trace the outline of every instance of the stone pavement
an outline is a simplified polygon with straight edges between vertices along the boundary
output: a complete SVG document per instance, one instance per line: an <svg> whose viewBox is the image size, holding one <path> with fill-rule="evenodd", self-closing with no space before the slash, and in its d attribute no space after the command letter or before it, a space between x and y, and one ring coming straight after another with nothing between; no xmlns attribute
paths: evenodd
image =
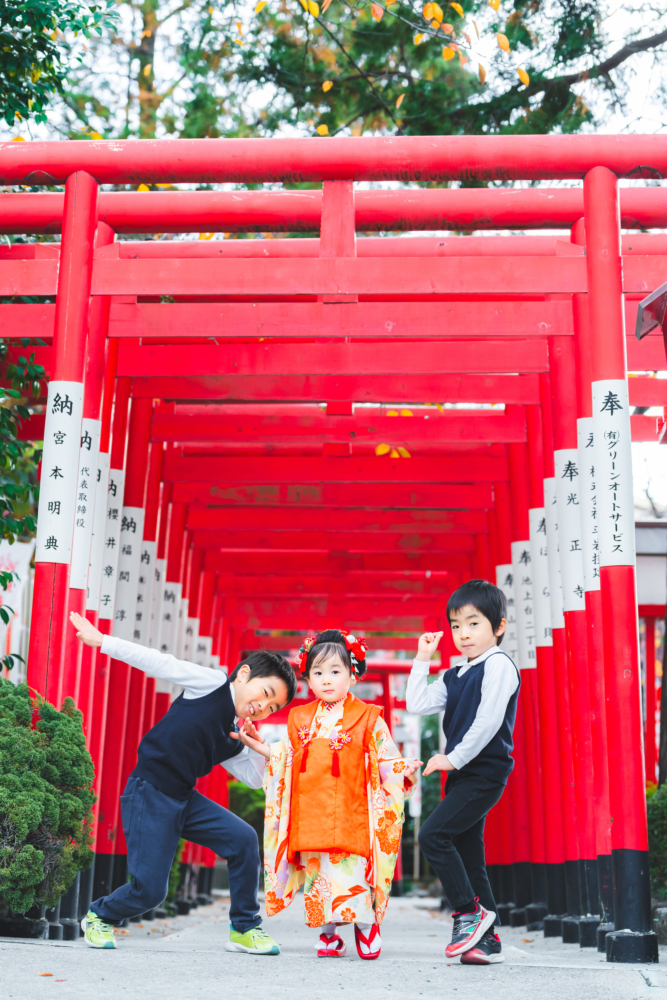
<svg viewBox="0 0 667 1000"><path fill-rule="evenodd" d="M79 943L23 942L0 937L0 996L5 1000L39 1000L56 997L66 1000L94 1000L99 997L121 1000L192 1000L246 996L282 1000L329 1000L345 996L361 1000L385 1000L393 995L405 1000L433 997L466 1000L612 1000L667 999L667 972L660 966L608 965L602 955L519 929L501 929L506 963L481 969L447 962L444 950L451 933L451 919L439 912L437 899L392 898L383 927L383 955L377 962L363 962L357 957L351 927L343 931L349 950L345 959L317 960L314 948L316 933L303 925L303 904L300 895L288 910L267 922L267 929L282 945L281 957L256 957L228 953L222 948L228 932L228 902L224 900L192 912L191 916L137 925L118 933L117 951L95 951ZM667 948L663 957L667 971Z"/></svg>

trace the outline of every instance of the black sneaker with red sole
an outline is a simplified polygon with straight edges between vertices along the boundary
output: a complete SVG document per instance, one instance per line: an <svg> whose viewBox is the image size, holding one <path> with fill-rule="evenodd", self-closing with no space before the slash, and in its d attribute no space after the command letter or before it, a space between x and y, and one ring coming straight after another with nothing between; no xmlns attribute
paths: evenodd
<svg viewBox="0 0 667 1000"><path fill-rule="evenodd" d="M476 945L462 954L460 958L461 964L485 965L496 964L504 962L501 943L498 935L489 929L482 937Z"/></svg>
<svg viewBox="0 0 667 1000"><path fill-rule="evenodd" d="M476 910L470 913L464 913L456 912L452 914L454 921L451 943L446 948L446 956L450 958L457 957L475 946L489 929L493 927L496 917L495 911L488 911L476 901Z"/></svg>

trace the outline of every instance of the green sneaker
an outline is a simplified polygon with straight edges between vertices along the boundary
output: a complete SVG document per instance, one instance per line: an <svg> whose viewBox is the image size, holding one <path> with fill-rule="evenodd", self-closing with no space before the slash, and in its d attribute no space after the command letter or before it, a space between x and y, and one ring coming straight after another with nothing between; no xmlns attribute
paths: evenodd
<svg viewBox="0 0 667 1000"><path fill-rule="evenodd" d="M232 952L243 952L258 955L280 955L280 947L260 926L252 929L243 934L230 928L230 938L225 944L226 950Z"/></svg>
<svg viewBox="0 0 667 1000"><path fill-rule="evenodd" d="M93 948L102 949L116 949L116 944L114 934L114 926L104 921L96 914L92 911L88 911L87 915L82 919L81 924L82 930L84 931L86 943Z"/></svg>

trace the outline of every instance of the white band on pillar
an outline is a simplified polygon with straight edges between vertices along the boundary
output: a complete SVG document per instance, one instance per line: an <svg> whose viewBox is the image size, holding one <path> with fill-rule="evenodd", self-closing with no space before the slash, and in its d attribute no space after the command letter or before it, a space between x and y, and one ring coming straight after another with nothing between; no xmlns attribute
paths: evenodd
<svg viewBox="0 0 667 1000"><path fill-rule="evenodd" d="M198 637L195 649L194 661L201 666L206 666L211 658L212 652L212 636L198 636Z"/></svg>
<svg viewBox="0 0 667 1000"><path fill-rule="evenodd" d="M103 548L99 615L100 619L113 620L117 578L117 572L119 553L120 531L122 516L125 471L111 468L109 474Z"/></svg>
<svg viewBox="0 0 667 1000"><path fill-rule="evenodd" d="M108 452L99 452L98 457L98 467L95 488L95 496L88 582L86 609L98 613L100 599L106 520L110 456Z"/></svg>
<svg viewBox="0 0 667 1000"><path fill-rule="evenodd" d="M513 568L511 564L496 565L496 584L506 597L507 605L507 625L502 644L504 650L518 666L517 622L514 592L514 582Z"/></svg>
<svg viewBox="0 0 667 1000"><path fill-rule="evenodd" d="M564 612L585 610L584 574L583 567L582 524L581 524L579 459L577 449L560 449L554 453L560 559L561 566Z"/></svg>
<svg viewBox="0 0 667 1000"><path fill-rule="evenodd" d="M90 561L98 465L101 423L98 419L83 418L81 431L78 475L70 577L70 588L83 590L87 588Z"/></svg>
<svg viewBox="0 0 667 1000"><path fill-rule="evenodd" d="M189 598L181 598L179 611L178 630L176 646L176 656L180 659L184 659L185 632L188 615L189 603Z"/></svg>
<svg viewBox="0 0 667 1000"><path fill-rule="evenodd" d="M145 646L149 645L152 606L155 578L155 566L157 542L144 539L142 543L140 561L139 579L134 620L134 626L133 641Z"/></svg>
<svg viewBox="0 0 667 1000"><path fill-rule="evenodd" d="M549 586L551 613L551 623L552 629L564 628L563 598L562 589L556 492L555 478L544 478L545 511L547 538L549 578Z"/></svg>
<svg viewBox="0 0 667 1000"><path fill-rule="evenodd" d="M533 600L532 565L530 540L511 542L512 562L517 628L517 641L519 660L518 665L520 670L536 667L535 638Z"/></svg>
<svg viewBox="0 0 667 1000"><path fill-rule="evenodd" d="M113 636L133 642L137 598L139 582L141 553L145 512L141 507L123 506L119 540L118 577L116 589Z"/></svg>
<svg viewBox="0 0 667 1000"><path fill-rule="evenodd" d="M182 587L181 583L166 581L163 586L162 607L162 617L160 635L160 652L176 654L176 649L178 637L178 628Z"/></svg>
<svg viewBox="0 0 667 1000"><path fill-rule="evenodd" d="M37 562L65 564L70 564L75 515L83 402L83 383L68 381L52 381L48 388L40 485L39 513L37 526L35 558Z"/></svg>
<svg viewBox="0 0 667 1000"><path fill-rule="evenodd" d="M626 380L603 380L592 383L595 460L598 490L598 518L601 566L635 565L635 537L630 415L629 410L628 387Z"/></svg>
<svg viewBox="0 0 667 1000"><path fill-rule="evenodd" d="M531 508L529 512L530 541L532 565L534 623L536 647L552 646L551 610L549 584L549 565L545 508Z"/></svg>
<svg viewBox="0 0 667 1000"><path fill-rule="evenodd" d="M164 583L166 571L166 559L155 558L155 568L153 592L153 596L151 606L151 614L148 644L150 648L157 649L161 649L161 634L162 614L164 590Z"/></svg>
<svg viewBox="0 0 667 1000"><path fill-rule="evenodd" d="M198 639L199 629L199 619L194 617L188 617L185 626L183 649L183 659L194 662L195 652Z"/></svg>
<svg viewBox="0 0 667 1000"><path fill-rule="evenodd" d="M579 418L577 422L579 464L581 476L580 504L581 508L584 584L586 592L600 590L600 561L595 460L593 418Z"/></svg>

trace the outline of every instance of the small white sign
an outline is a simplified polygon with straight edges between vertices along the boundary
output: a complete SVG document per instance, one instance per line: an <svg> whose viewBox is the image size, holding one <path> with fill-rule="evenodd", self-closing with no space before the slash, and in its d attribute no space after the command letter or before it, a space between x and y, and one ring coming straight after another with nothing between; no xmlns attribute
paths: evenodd
<svg viewBox="0 0 667 1000"><path fill-rule="evenodd" d="M601 566L635 565L635 536L630 417L627 380L603 380L592 383L595 461L598 490L598 517Z"/></svg>
<svg viewBox="0 0 667 1000"><path fill-rule="evenodd" d="M532 568L531 548L529 540L511 542L512 562L517 625L517 640L519 660L518 665L520 670L536 667L535 635L534 620Z"/></svg>
<svg viewBox="0 0 667 1000"><path fill-rule="evenodd" d="M517 631L517 625L516 606L514 592L514 572L511 564L496 565L496 584L504 593L507 604L507 625L502 644L503 649L517 665L519 661Z"/></svg>
<svg viewBox="0 0 667 1000"><path fill-rule="evenodd" d="M68 381L52 381L49 385L47 398L36 538L36 562L70 564L75 514L75 505L83 404L83 383Z"/></svg>
<svg viewBox="0 0 667 1000"><path fill-rule="evenodd" d="M176 655L178 636L178 628L182 587L181 583L166 581L163 585L161 630L160 635L160 652L169 653Z"/></svg>
<svg viewBox="0 0 667 1000"><path fill-rule="evenodd" d="M555 477L544 478L544 490L546 523L549 572L549 587L551 611L551 621L552 629L565 628L559 544L559 533Z"/></svg>
<svg viewBox="0 0 667 1000"><path fill-rule="evenodd" d="M199 635L195 647L195 654L193 657L194 662L201 666L207 666L212 656L212 637Z"/></svg>
<svg viewBox="0 0 667 1000"><path fill-rule="evenodd" d="M118 576L116 591L113 636L130 641L134 640L135 616L140 572L143 531L145 512L141 507L123 506L119 541Z"/></svg>
<svg viewBox="0 0 667 1000"><path fill-rule="evenodd" d="M532 567L535 640L536 647L543 647L552 646L551 607L549 585L549 565L545 508L531 508L529 512L529 524Z"/></svg>
<svg viewBox="0 0 667 1000"><path fill-rule="evenodd" d="M179 659L183 659L183 650L185 642L185 632L188 615L189 602L189 598L181 598L179 613L178 627L178 631L175 654Z"/></svg>
<svg viewBox="0 0 667 1000"><path fill-rule="evenodd" d="M162 615L164 588L164 583L166 571L166 559L162 558L156 558L155 563L155 568L153 592L153 597L151 607L151 620L149 634L149 647L155 649L161 649L161 637Z"/></svg>
<svg viewBox="0 0 667 1000"><path fill-rule="evenodd" d="M149 645L153 596L155 580L155 566L157 542L143 539L140 559L139 582L137 596L134 626L133 641L145 646Z"/></svg>
<svg viewBox="0 0 667 1000"><path fill-rule="evenodd" d="M124 471L111 468L109 474L104 532L99 618L109 620L114 618L114 610L116 589L118 577L118 565L124 489Z"/></svg>
<svg viewBox="0 0 667 1000"><path fill-rule="evenodd" d="M191 662L195 662L195 650L197 645L199 629L199 618L188 617L185 624L183 651L183 659Z"/></svg>
<svg viewBox="0 0 667 1000"><path fill-rule="evenodd" d="M574 611L585 610L585 601L580 486L578 449L562 449L554 452L560 559L561 567L564 611Z"/></svg>
<svg viewBox="0 0 667 1000"><path fill-rule="evenodd" d="M600 560L596 481L595 468L594 429L594 418L581 418L577 420L579 465L581 473L581 487L580 494L582 533L584 584L586 592L600 590Z"/></svg>
<svg viewBox="0 0 667 1000"><path fill-rule="evenodd" d="M70 575L70 588L87 590L90 560L98 464L101 422L97 419L83 418L81 431L75 514Z"/></svg>
<svg viewBox="0 0 667 1000"><path fill-rule="evenodd" d="M98 456L98 468L96 477L94 510L91 543L86 609L95 612L99 611L106 526L106 520L109 477L109 465L110 457L108 452L100 452Z"/></svg>

